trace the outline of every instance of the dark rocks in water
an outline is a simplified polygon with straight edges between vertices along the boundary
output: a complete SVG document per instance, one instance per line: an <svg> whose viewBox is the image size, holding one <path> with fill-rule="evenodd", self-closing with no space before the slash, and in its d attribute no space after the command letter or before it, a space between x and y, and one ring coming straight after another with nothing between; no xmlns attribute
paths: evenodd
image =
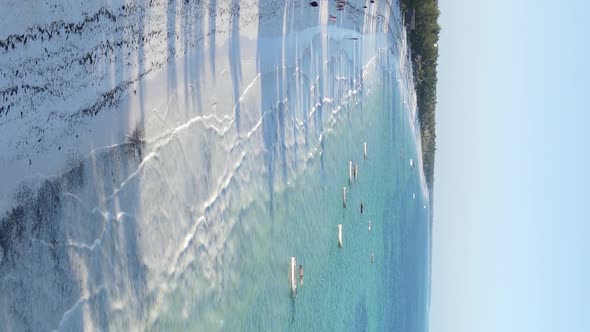
<svg viewBox="0 0 590 332"><path fill-rule="evenodd" d="M0 219L0 244L4 257L1 266L3 272L6 268L11 269L20 263L20 259L27 255L27 244L33 239L37 239L45 242L54 248L58 242L64 243L64 232L59 229L56 224L60 217L59 211L61 192L59 187L46 179L42 184L36 195L28 188L24 188L18 191L15 198L17 206L12 208L3 215Z"/></svg>
<svg viewBox="0 0 590 332"><path fill-rule="evenodd" d="M317 1L313 1L309 3L310 5L310 6L314 7L318 7L319 5Z"/></svg>

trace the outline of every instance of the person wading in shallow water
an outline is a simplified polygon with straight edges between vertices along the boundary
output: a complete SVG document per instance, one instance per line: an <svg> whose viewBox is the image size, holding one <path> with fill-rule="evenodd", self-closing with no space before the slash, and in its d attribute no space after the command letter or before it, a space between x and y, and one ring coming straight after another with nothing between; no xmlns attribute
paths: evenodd
<svg viewBox="0 0 590 332"><path fill-rule="evenodd" d="M300 284L303 285L304 281L304 270L302 265L299 265L299 270Z"/></svg>
<svg viewBox="0 0 590 332"><path fill-rule="evenodd" d="M362 216L364 209L364 207L363 202L361 202L360 207L360 212Z"/></svg>

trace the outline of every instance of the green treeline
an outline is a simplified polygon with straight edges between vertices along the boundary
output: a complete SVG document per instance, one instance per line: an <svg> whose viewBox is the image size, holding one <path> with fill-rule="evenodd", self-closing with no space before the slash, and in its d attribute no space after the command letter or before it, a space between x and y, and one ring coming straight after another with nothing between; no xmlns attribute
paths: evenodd
<svg viewBox="0 0 590 332"><path fill-rule="evenodd" d="M431 189L434 181L434 164L436 144L435 121L436 94L437 76L438 43L440 28L438 22L439 12L437 0L401 0L401 9L404 16L411 46L414 79L417 96L418 115L421 128L421 135L423 154L424 171L428 185Z"/></svg>

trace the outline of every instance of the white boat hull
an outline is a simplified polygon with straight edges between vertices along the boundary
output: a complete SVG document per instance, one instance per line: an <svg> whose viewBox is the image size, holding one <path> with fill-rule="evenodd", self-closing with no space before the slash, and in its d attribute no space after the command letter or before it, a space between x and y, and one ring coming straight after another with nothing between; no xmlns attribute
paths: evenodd
<svg viewBox="0 0 590 332"><path fill-rule="evenodd" d="M289 275L290 283L291 288L293 297L296 297L297 293L297 289L296 270L296 257L291 257L290 264L290 271Z"/></svg>

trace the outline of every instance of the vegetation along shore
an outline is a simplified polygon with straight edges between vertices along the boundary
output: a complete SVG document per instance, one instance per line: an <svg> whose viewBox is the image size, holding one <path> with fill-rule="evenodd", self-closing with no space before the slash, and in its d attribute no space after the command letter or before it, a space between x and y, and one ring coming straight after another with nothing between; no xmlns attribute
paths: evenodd
<svg viewBox="0 0 590 332"><path fill-rule="evenodd" d="M414 79L417 96L418 115L421 129L421 135L424 171L429 188L432 189L434 178L434 166L436 145L435 118L438 50L438 43L440 28L438 21L439 13L438 0L401 0L400 5L404 15L411 47Z"/></svg>

